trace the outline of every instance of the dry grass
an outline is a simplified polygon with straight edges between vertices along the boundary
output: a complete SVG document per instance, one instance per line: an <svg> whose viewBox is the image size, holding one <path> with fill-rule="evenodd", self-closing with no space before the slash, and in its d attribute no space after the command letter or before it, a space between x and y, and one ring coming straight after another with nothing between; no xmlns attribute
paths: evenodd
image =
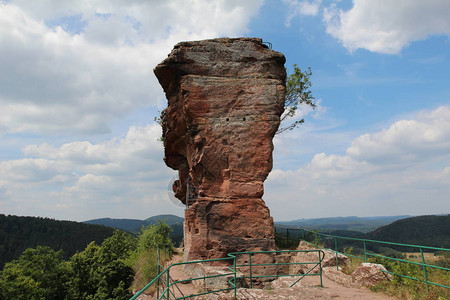
<svg viewBox="0 0 450 300"><path fill-rule="evenodd" d="M346 266L342 268L342 272L345 274L350 275L365 261L362 259L360 259L352 257L349 256L350 263L349 266Z"/></svg>
<svg viewBox="0 0 450 300"><path fill-rule="evenodd" d="M157 253L156 249L151 248L138 254L134 265L135 275L134 280L132 286L133 290L140 290L156 277L158 273L157 260ZM160 253L160 263L163 267L170 259L170 255L162 251ZM156 290L156 285L155 285L146 290L145 294L153 294Z"/></svg>
<svg viewBox="0 0 450 300"><path fill-rule="evenodd" d="M418 262L422 262L421 253L419 252L406 252L404 253L409 260ZM432 263L437 261L442 257L440 256L435 256L434 253L423 253L424 257L426 263Z"/></svg>

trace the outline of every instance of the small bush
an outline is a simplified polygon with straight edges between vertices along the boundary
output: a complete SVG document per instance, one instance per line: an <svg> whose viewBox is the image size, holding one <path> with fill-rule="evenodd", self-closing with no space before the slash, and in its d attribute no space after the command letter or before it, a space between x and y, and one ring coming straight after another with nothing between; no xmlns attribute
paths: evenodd
<svg viewBox="0 0 450 300"><path fill-rule="evenodd" d="M371 262L383 264L389 272L400 274L419 279L419 280L410 279L399 276L395 276L391 282L382 282L372 287L372 291L380 292L402 299L420 300L445 299L450 299L450 289L448 289L429 284L428 286L424 283L425 277L423 269L421 266L402 262L398 262L382 258L372 258ZM427 272L428 280L439 284L446 285L450 282L450 271L441 270L428 267Z"/></svg>
<svg viewBox="0 0 450 300"><path fill-rule="evenodd" d="M166 222L159 222L159 225L151 225L147 227L143 227L139 236L138 239L136 252L132 255L133 267L135 274L134 282L132 286L134 290L139 290L141 289L155 278L158 274L158 248L159 250L159 254L160 272L170 259L174 251L174 247L170 237L172 229ZM156 285L147 291L148 293L152 293L156 290Z"/></svg>

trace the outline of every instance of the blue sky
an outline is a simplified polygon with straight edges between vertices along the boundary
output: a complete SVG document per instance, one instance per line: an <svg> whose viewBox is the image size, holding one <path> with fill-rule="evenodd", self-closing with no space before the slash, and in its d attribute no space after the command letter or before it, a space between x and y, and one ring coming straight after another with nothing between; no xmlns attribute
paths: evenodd
<svg viewBox="0 0 450 300"><path fill-rule="evenodd" d="M0 213L38 216L79 221L103 217L143 219L156 214L171 213L182 216L183 210L168 191L176 173L164 165L162 143L156 140L162 132L153 119L165 107L166 99L153 73L154 66L164 59L177 42L210 38L247 36L260 37L286 56L286 67L291 70L293 64L312 69L312 91L318 102L317 110L301 109L296 117L307 120L301 128L275 137L274 168L266 182L264 198L275 220L356 215L360 216L441 214L450 212L450 18L450 2L446 0L348 1L327 0L169 1L33 1L0 1Z"/></svg>

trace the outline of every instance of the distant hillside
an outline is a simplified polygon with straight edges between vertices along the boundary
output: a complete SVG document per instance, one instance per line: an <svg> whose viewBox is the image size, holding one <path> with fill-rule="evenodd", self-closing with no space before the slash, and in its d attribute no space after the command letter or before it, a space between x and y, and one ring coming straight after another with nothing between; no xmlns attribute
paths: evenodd
<svg viewBox="0 0 450 300"><path fill-rule="evenodd" d="M164 215L159 215L151 217L145 220L148 224L157 224L158 222L158 220L165 221L163 220L167 220L167 224L170 225L181 223L183 223L184 220L185 219L174 215L168 214L162 214Z"/></svg>
<svg viewBox="0 0 450 300"><path fill-rule="evenodd" d="M407 215L402 215L398 216L392 216L370 217L357 217L355 216L343 217L302 219L287 221L275 222L276 227L277 226L302 227L308 229L316 229L321 231L342 230L353 231L368 232L377 228L391 223L398 220L410 217L412 217Z"/></svg>
<svg viewBox="0 0 450 300"><path fill-rule="evenodd" d="M102 225L111 227L124 230L133 233L138 233L142 227L142 226L146 226L146 224L145 220L129 219L121 219L103 218L99 218L101 219L96 219L85 221L82 222L88 224Z"/></svg>
<svg viewBox="0 0 450 300"><path fill-rule="evenodd" d="M143 226L148 226L154 224L158 224L158 220L163 221L167 220L167 224L171 226L173 230L171 238L175 245L179 244L183 238L183 223L184 219L180 217L174 215L168 214L164 214L151 217L144 220L132 219L120 219L104 218L85 221L83 223L92 224L102 225L109 226L115 228L124 230L135 234L139 233Z"/></svg>
<svg viewBox="0 0 450 300"><path fill-rule="evenodd" d="M393 223L379 228L367 234L365 238L376 240L386 241L409 244L437 247L450 249L450 215L442 215L438 216L423 216L413 217L396 221Z"/></svg>
<svg viewBox="0 0 450 300"><path fill-rule="evenodd" d="M92 241L96 241L97 244L101 244L105 239L113 234L114 229L106 226L92 225L69 221L60 221L47 218L33 217L25 217L6 215L0 214L0 271L6 262L17 259L24 250L28 248L34 248L39 245L48 246L56 250L63 249L66 259L70 257L78 251L82 251Z"/></svg>

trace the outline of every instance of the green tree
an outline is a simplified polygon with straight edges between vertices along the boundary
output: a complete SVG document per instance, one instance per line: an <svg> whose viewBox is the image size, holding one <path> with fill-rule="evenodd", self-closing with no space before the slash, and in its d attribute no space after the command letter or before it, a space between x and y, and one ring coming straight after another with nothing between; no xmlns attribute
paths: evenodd
<svg viewBox="0 0 450 300"><path fill-rule="evenodd" d="M89 300L98 299L129 299L131 296L130 289L134 276L134 272L129 262L130 257L136 248L136 242L135 238L121 231L115 231L113 235L105 240L100 247L94 242L90 243L83 252L75 254L71 259L70 264L73 271L73 276L70 283L69 299Z"/></svg>
<svg viewBox="0 0 450 300"><path fill-rule="evenodd" d="M100 246L96 245L95 242L91 242L86 248L85 250L72 256L70 263L73 272L73 276L70 282L70 295L72 299L83 299L84 296L86 299L88 295L95 295L98 283L101 279L98 275L97 269L99 268L99 260L98 258L100 250Z"/></svg>
<svg viewBox="0 0 450 300"><path fill-rule="evenodd" d="M310 67L306 71L302 71L295 63L293 73L288 76L286 80L286 92L284 108L285 109L280 119L280 126L277 132L279 134L285 131L294 129L304 123L304 119L296 120L289 122L289 120L295 116L300 105L304 104L314 109L316 105L314 101L315 99L312 95L310 88L312 84L310 79L312 72Z"/></svg>
<svg viewBox="0 0 450 300"><path fill-rule="evenodd" d="M149 249L151 248L156 249L158 248L162 250L167 250L171 254L173 251L174 246L172 241L170 238L170 234L173 230L168 224L167 226L167 221L162 222L158 219L158 225L153 224L149 226L142 228L138 240L138 248L141 250Z"/></svg>
<svg viewBox="0 0 450 300"><path fill-rule="evenodd" d="M138 238L138 246L134 256L134 268L136 275L135 281L133 285L136 289L140 289L157 276L158 267L157 262L159 260L161 265L168 261L172 255L174 250L174 246L170 238L170 233L172 232L172 228L168 225L167 226L167 220L163 222L159 221L158 225L152 225L142 228Z"/></svg>
<svg viewBox="0 0 450 300"><path fill-rule="evenodd" d="M23 217L0 214L0 271L7 262L18 259L27 248L36 248L38 245L43 246L48 246L53 249L64 251L64 259L67 260L77 252L83 251L87 244L92 241L100 243L108 237L113 235L114 229L109 227L104 226L80 223L69 221L59 221L47 218L35 217Z"/></svg>
<svg viewBox="0 0 450 300"><path fill-rule="evenodd" d="M22 299L26 300L45 299L51 300L54 299L65 299L67 292L68 282L71 275L71 271L69 265L63 259L63 252L54 250L46 246L39 246L35 249L29 248L25 250L18 260L7 263L0 275L0 299Z"/></svg>

